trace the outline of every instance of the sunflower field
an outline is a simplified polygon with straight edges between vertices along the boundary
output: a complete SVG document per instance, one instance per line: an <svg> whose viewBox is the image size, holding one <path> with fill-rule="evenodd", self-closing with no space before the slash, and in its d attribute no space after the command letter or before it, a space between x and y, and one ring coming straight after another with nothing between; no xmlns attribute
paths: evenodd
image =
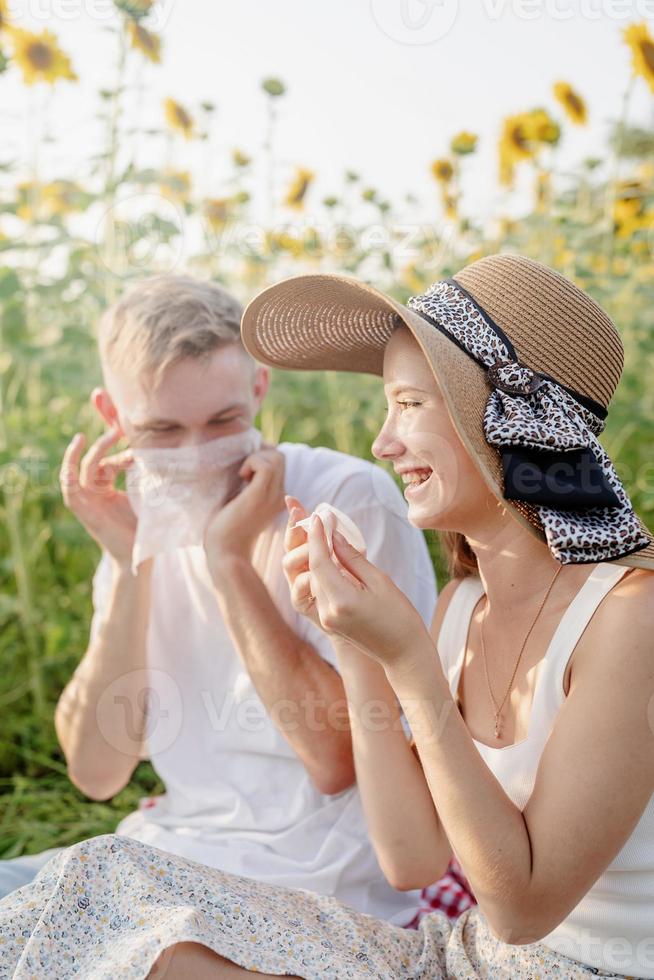
<svg viewBox="0 0 654 980"><path fill-rule="evenodd" d="M90 390L101 381L95 346L95 326L102 311L133 281L155 272L181 270L222 283L245 301L267 284L302 271L339 271L368 280L403 300L476 258L499 251L520 252L553 266L588 290L608 311L620 329L626 353L624 376L602 437L638 512L654 531L654 130L628 125L629 96L636 86L648 86L654 101L654 42L645 24L631 24L623 33L633 69L623 80L623 108L600 155L559 172L556 152L571 127L586 125L591 109L583 94L566 81L553 79L549 105L519 105L497 124L496 184L507 207L481 223L465 207L465 170L478 148L478 134L464 130L451 134L448 153L424 165L434 193L428 205L410 198L394 202L349 169L331 195L318 198L316 175L299 161L294 174L282 182L275 164L275 136L287 92L281 78L262 78L260 95L269 120L256 159L235 146L215 197L201 193L198 175L180 163L194 143L202 144L209 167L216 107L209 101L188 107L170 95L158 107L160 126L137 133L125 121L126 102L146 98L138 64L162 62L162 41L149 23L153 0L115 0L116 24L106 30L116 58L116 86L96 93L105 144L80 173L43 178L40 148L57 138L48 130L48 106L63 87L80 85L74 62L53 31L31 32L12 19L5 0L0 0L0 88L6 75L22 79L28 112L33 113L34 142L30 160L0 160L0 633L2 738L0 742L0 857L9 857L111 831L142 795L162 789L148 763L140 764L129 786L109 802L89 802L70 784L54 732L53 712L59 694L86 648L91 607L90 581L100 553L61 502L58 475L62 452L77 430L94 439L102 429L89 401ZM322 444L366 457L385 412L378 378L277 373L259 421L265 438ZM517 218L509 205L517 183L531 185L531 202ZM436 541L430 542L441 586L446 575ZM148 141L159 150L147 157Z"/></svg>

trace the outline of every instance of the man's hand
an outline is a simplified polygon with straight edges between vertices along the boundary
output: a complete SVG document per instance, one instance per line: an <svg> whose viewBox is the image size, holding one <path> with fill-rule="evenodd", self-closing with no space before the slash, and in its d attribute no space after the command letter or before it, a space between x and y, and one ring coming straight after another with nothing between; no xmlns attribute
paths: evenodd
<svg viewBox="0 0 654 980"><path fill-rule="evenodd" d="M136 526L136 517L125 492L117 490L114 484L119 473L127 469L133 460L129 450L110 456L104 455L121 437L120 429L112 428L96 440L82 459L85 439L83 434L77 433L67 448L63 458L60 474L60 481L64 502L102 549L106 551L121 565L128 565L131 559Z"/></svg>
<svg viewBox="0 0 654 980"><path fill-rule="evenodd" d="M222 562L237 558L251 561L255 543L258 536L284 507L285 460L283 454L269 444L263 444L262 448L245 459L239 471L239 476L248 482L238 495L226 504L218 508L208 522L205 530L203 543L210 572L218 571Z"/></svg>

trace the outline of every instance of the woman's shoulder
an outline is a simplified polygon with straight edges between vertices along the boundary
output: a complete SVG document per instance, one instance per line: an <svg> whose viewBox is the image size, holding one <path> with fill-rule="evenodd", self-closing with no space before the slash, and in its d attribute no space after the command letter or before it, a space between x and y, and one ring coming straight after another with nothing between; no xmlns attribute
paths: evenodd
<svg viewBox="0 0 654 980"><path fill-rule="evenodd" d="M461 584L466 582L470 579L478 580L478 576L461 576L451 578L439 592L432 620L430 631L433 639L437 640L444 619L448 608L453 598L455 593Z"/></svg>
<svg viewBox="0 0 654 980"><path fill-rule="evenodd" d="M654 570L631 568L607 593L595 611L583 635L575 656L574 672L578 680L588 671L593 672L601 670L603 659L615 669L620 669L625 683L631 681L636 684L645 682L652 677L654 641Z"/></svg>
<svg viewBox="0 0 654 980"><path fill-rule="evenodd" d="M600 607L603 613L604 618L609 617L613 620L624 621L624 617L636 615L640 619L654 623L654 570L631 567L618 581L609 592Z"/></svg>

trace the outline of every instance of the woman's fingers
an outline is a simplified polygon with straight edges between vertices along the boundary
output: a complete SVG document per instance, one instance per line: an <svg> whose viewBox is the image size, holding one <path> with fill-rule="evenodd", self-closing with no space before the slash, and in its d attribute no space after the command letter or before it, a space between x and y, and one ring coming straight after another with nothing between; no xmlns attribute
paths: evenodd
<svg viewBox="0 0 654 980"><path fill-rule="evenodd" d="M292 581L301 572L309 570L309 555L308 544L305 540L305 543L289 551L283 556L282 561L283 568L288 578Z"/></svg>
<svg viewBox="0 0 654 980"><path fill-rule="evenodd" d="M298 498L291 495L286 495L285 500L289 515L293 509L300 511L300 515L299 519L302 520L309 516Z"/></svg>
<svg viewBox="0 0 654 980"><path fill-rule="evenodd" d="M328 600L339 599L349 587L343 576L338 570L330 555L323 524L319 516L314 515L309 529L308 539L309 551L309 567L312 575L321 591Z"/></svg>
<svg viewBox="0 0 654 980"><path fill-rule="evenodd" d="M362 585L366 585L366 580L374 566L367 560L363 554L353 547L339 531L334 530L332 540L334 553L344 569Z"/></svg>
<svg viewBox="0 0 654 980"><path fill-rule="evenodd" d="M80 470L80 485L86 489L90 489L95 485L97 472L99 466L108 449L120 439L122 434L118 428L112 428L106 432L96 440L82 460Z"/></svg>
<svg viewBox="0 0 654 980"><path fill-rule="evenodd" d="M299 521L305 519L306 513L303 507L298 504L294 504L289 507L289 501L296 499L287 497L286 502L289 509L289 519L284 538L284 548L288 552L303 545L307 540L307 534L304 528L292 526Z"/></svg>
<svg viewBox="0 0 654 980"><path fill-rule="evenodd" d="M311 592L311 573L307 571L297 575L291 588L291 597L293 605L296 609L301 609L312 603L314 598Z"/></svg>

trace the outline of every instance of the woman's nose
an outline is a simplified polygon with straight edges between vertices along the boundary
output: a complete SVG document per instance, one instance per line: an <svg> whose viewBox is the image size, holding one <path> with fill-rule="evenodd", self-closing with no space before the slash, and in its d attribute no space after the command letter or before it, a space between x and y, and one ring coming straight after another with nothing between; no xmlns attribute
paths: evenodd
<svg viewBox="0 0 654 980"><path fill-rule="evenodd" d="M372 445L372 453L378 460L395 458L403 453L403 447L401 443L393 432L389 421L387 420L382 427Z"/></svg>

